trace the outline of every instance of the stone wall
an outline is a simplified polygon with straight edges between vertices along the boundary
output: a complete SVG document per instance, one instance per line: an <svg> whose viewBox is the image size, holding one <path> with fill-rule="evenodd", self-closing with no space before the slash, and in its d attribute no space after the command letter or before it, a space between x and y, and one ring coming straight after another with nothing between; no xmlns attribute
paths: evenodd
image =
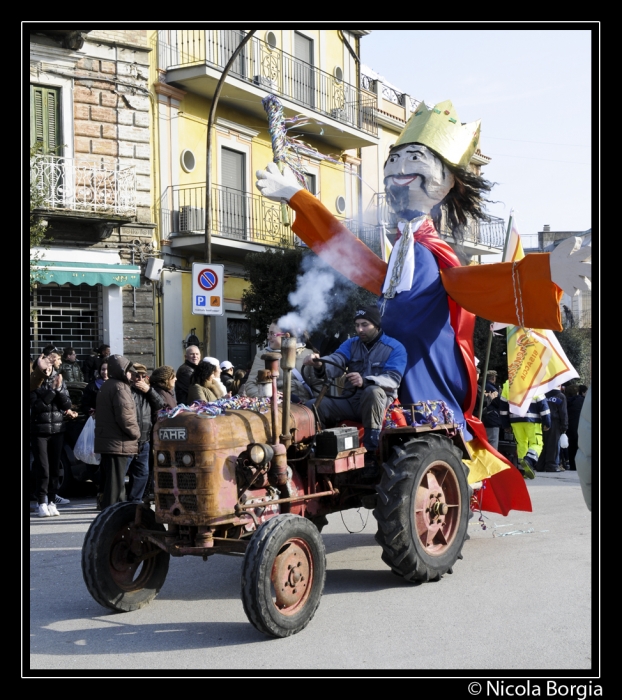
<svg viewBox="0 0 622 700"><path fill-rule="evenodd" d="M150 117L150 104L148 76L149 52L146 47L146 32L115 32L94 32L89 35L81 51L87 55L76 64L73 95L74 105L74 144L76 160L95 161L107 167L134 165L136 169L137 185L137 222L151 222ZM127 41L138 35L144 35L144 48L137 45L136 49L99 42L94 34L124 35Z"/></svg>

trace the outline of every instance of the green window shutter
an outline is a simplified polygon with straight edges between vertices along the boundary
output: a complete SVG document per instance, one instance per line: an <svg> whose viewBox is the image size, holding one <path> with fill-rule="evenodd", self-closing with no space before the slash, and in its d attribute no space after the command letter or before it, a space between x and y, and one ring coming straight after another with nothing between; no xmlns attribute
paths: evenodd
<svg viewBox="0 0 622 700"><path fill-rule="evenodd" d="M43 154L61 155L60 148L61 144L60 121L60 90L56 88L30 85L30 102L31 146L38 146Z"/></svg>

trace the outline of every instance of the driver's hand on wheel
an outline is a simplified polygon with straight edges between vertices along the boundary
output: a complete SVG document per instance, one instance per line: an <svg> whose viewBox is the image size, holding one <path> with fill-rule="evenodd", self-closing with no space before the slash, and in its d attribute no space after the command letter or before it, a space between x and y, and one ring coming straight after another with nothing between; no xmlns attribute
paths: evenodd
<svg viewBox="0 0 622 700"><path fill-rule="evenodd" d="M346 374L345 379L350 382L353 386L358 387L363 387L363 377L357 372L353 372Z"/></svg>
<svg viewBox="0 0 622 700"><path fill-rule="evenodd" d="M311 365L318 368L322 366L323 363L319 360L320 356L316 352L305 357L303 361L303 365Z"/></svg>

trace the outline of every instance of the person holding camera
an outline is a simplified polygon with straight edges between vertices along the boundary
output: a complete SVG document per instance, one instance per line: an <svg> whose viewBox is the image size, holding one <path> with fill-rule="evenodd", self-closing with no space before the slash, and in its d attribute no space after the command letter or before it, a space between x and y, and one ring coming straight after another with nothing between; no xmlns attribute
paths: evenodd
<svg viewBox="0 0 622 700"><path fill-rule="evenodd" d="M54 368L56 357L50 352L40 356L34 366L30 378L30 430L31 446L34 458L35 492L38 503L38 517L60 516L56 504L56 498L59 485L61 455L64 442L65 418L74 419L78 414L71 409L72 403L62 376Z"/></svg>

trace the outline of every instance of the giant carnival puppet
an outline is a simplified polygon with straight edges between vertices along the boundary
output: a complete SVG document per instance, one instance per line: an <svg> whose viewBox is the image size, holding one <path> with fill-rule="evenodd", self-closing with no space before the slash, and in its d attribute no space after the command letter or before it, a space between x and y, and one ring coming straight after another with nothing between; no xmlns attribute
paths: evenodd
<svg viewBox="0 0 622 700"><path fill-rule="evenodd" d="M531 503L522 475L487 440L485 428L473 412L477 392L473 337L475 315L500 322L531 328L562 329L559 306L562 290L572 295L581 285L580 276L590 276L590 266L583 263L577 245L550 253L530 254L517 262L463 267L453 249L437 235L443 209L451 230L486 217L483 208L485 194L492 188L490 183L468 170L468 164L479 143L480 122L461 124L450 100L429 109L421 103L392 147L384 167L385 197L396 218L398 236L387 264L344 227L315 197L305 190L287 167L282 174L273 162L257 174L257 186L263 195L275 201L287 201L296 214L293 230L315 252L352 281L378 295L383 330L407 347L408 360L399 395L403 404L442 399L453 412L473 453L470 463L469 483L487 480L482 493L481 508L506 515L511 509L531 511Z"/></svg>

